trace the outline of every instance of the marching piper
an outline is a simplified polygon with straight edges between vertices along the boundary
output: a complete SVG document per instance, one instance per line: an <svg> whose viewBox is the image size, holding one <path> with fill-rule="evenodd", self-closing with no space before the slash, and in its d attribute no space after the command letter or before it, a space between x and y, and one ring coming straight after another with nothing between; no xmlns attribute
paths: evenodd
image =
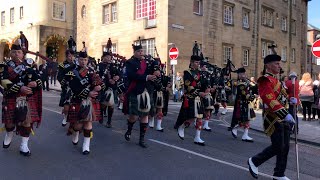
<svg viewBox="0 0 320 180"><path fill-rule="evenodd" d="M200 97L204 98L208 93L207 91L203 92L200 90L202 89L201 80L200 70L199 70L201 58L195 55L192 55L190 61L190 69L186 70L183 77L184 81L184 87L186 91L184 95L182 105L176 122L173 128L177 129L180 139L184 140L184 131L185 127L190 125L196 118L195 129L196 127L196 134L194 138L194 143L203 146L206 144L200 137L202 126L202 121L204 110L204 108Z"/></svg>
<svg viewBox="0 0 320 180"><path fill-rule="evenodd" d="M20 154L26 156L30 156L31 152L28 146L29 136L32 131L34 123L37 123L37 127L39 126L42 118L42 84L41 79L37 73L33 68L34 61L31 59L25 59L25 55L20 45L13 44L11 48L10 55L11 59L1 63L0 70L1 86L4 86L2 113L2 121L5 125L6 133L3 143L3 148L9 148L14 134L14 129L16 129L16 133L20 135L22 139L20 146Z"/></svg>
<svg viewBox="0 0 320 180"><path fill-rule="evenodd" d="M86 52L80 52L78 60L79 64L74 70L67 73L67 76L70 76L69 82L69 86L72 92L72 96L71 98L67 121L69 122L73 129L72 138L73 145L77 145L79 140L79 132L83 130L84 139L82 149L83 154L86 155L90 153L90 140L93 135L92 126L92 122L101 120L102 116L101 113L99 99L98 101L97 97L102 89L103 90L105 87L99 75L95 73L93 69L92 69L87 66L88 62L88 57Z"/></svg>
<svg viewBox="0 0 320 180"><path fill-rule="evenodd" d="M234 109L232 118L231 127L230 127L233 138L237 138L237 131L238 125L244 128L244 132L242 137L242 141L251 142L253 142L253 140L248 134L249 129L250 125L249 123L250 121L250 114L249 103L254 100L255 96L252 94L250 94L250 82L248 81L245 72L247 71L243 68L239 68L237 71L238 76L237 83L237 93L236 95Z"/></svg>

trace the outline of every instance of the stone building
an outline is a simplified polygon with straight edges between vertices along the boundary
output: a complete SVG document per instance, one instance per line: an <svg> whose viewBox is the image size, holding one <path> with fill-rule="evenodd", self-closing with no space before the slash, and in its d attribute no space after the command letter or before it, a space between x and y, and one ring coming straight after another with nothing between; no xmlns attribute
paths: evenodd
<svg viewBox="0 0 320 180"><path fill-rule="evenodd" d="M286 75L291 71L296 71L299 75L303 70L307 57L306 49L307 39L307 8L308 0L190 0L103 0L95 1L77 0L77 45L78 50L82 48L82 42L85 41L90 56L100 57L109 38L113 41L112 51L128 58L132 55L131 45L141 38L143 46L147 54L155 55L154 49L156 45L160 58L170 66L168 54L170 46L176 46L179 50L179 55L176 67L176 71L182 71L188 67L194 41L198 42L204 55L209 58L210 63L224 66L228 58L238 67L244 66L248 71L249 76L259 76L263 66L263 58L271 52L267 45L277 44L276 52L282 56L283 68Z"/></svg>
<svg viewBox="0 0 320 180"><path fill-rule="evenodd" d="M58 61L63 61L65 57L64 54L69 37L74 34L74 10L75 6L73 1L67 0L2 0L0 8L1 17L0 32L0 38L1 42L0 49L0 60L3 60L3 49L5 49L19 36L19 31L23 31L29 42L29 50L35 52L39 51L42 55L53 57L57 57Z"/></svg>

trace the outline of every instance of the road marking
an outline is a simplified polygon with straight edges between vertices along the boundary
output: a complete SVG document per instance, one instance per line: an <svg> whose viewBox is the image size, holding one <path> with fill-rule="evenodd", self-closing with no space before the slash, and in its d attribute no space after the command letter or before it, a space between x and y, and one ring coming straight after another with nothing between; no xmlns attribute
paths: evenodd
<svg viewBox="0 0 320 180"><path fill-rule="evenodd" d="M41 108L49 111L54 112L58 114L62 114L62 113L54 110L48 109L50 108L43 107Z"/></svg>
<svg viewBox="0 0 320 180"><path fill-rule="evenodd" d="M225 161L221 160L211 157L186 149L173 145L167 143L152 139L148 139L151 141L155 143L156 143L178 150L197 156L213 161L226 165L236 168L246 171L250 171L249 170L248 168ZM270 178L273 178L273 176L263 173L259 172L259 175Z"/></svg>
<svg viewBox="0 0 320 180"><path fill-rule="evenodd" d="M312 148L320 149L319 147L314 146L303 143L300 143L299 141L298 145L301 145L306 146ZM230 124L225 121L221 119L211 119L208 121L212 122L214 121L218 122L222 122L220 121L227 123L225 124ZM43 107L41 108L55 113L62 115L60 114L62 113L54 110L52 110L51 109L44 107ZM250 133L253 134L257 136L264 137L266 136L252 132ZM223 124L217 124L221 126L230 127ZM123 133L121 132L113 131L117 133ZM289 142L292 143L294 143L294 141ZM241 128L240 131L242 131Z"/></svg>

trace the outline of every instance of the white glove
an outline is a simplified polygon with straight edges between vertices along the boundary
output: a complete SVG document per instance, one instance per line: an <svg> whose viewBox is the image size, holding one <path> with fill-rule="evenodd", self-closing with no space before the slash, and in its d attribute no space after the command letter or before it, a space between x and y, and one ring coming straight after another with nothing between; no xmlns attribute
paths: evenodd
<svg viewBox="0 0 320 180"><path fill-rule="evenodd" d="M284 117L284 121L285 121L291 124L295 124L295 121L292 115L291 114L287 114L285 118Z"/></svg>
<svg viewBox="0 0 320 180"><path fill-rule="evenodd" d="M297 98L293 97L291 97L290 100L290 104L295 105L297 104Z"/></svg>

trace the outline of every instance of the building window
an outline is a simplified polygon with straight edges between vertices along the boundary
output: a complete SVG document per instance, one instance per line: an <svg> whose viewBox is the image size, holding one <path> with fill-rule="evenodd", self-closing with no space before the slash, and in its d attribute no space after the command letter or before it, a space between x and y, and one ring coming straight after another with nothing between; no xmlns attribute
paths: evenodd
<svg viewBox="0 0 320 180"><path fill-rule="evenodd" d="M5 24L5 11L2 11L1 14L1 26L4 26Z"/></svg>
<svg viewBox="0 0 320 180"><path fill-rule="evenodd" d="M243 15L242 20L243 28L249 29L250 25L249 27L249 11L247 10L243 10Z"/></svg>
<svg viewBox="0 0 320 180"><path fill-rule="evenodd" d="M263 41L261 47L262 45L262 58L265 58L267 54L267 43Z"/></svg>
<svg viewBox="0 0 320 180"><path fill-rule="evenodd" d="M272 45L271 41L268 41L264 40L261 42L262 54L262 58L264 58L268 55L273 54L272 50L271 48L267 48Z"/></svg>
<svg viewBox="0 0 320 180"><path fill-rule="evenodd" d="M53 2L52 11L52 17L54 20L65 21L66 15L66 4L62 2L55 1Z"/></svg>
<svg viewBox="0 0 320 180"><path fill-rule="evenodd" d="M103 13L104 11L103 15L104 13L103 24L106 24L110 22L110 14L109 5L105 5L104 7L103 5Z"/></svg>
<svg viewBox="0 0 320 180"><path fill-rule="evenodd" d="M204 15L202 14L203 12L203 1L201 0L194 0L193 8L193 12L198 15Z"/></svg>
<svg viewBox="0 0 320 180"><path fill-rule="evenodd" d="M230 46L223 46L223 52L224 50L223 55L224 64L227 64L228 60L232 61L232 47Z"/></svg>
<svg viewBox="0 0 320 180"><path fill-rule="evenodd" d="M116 3L112 3L111 6L111 16L112 22L116 22L117 20L117 8Z"/></svg>
<svg viewBox="0 0 320 180"><path fill-rule="evenodd" d="M11 8L10 11L10 23L14 23L14 8Z"/></svg>
<svg viewBox="0 0 320 180"><path fill-rule="evenodd" d="M263 7L262 10L263 8L262 13L262 25L269 27L273 27L274 19L273 15L274 11L274 10L267 8Z"/></svg>
<svg viewBox="0 0 320 180"><path fill-rule="evenodd" d="M156 0L136 0L136 7L135 5L136 11L136 19L149 18L147 19L153 20L151 19L156 19Z"/></svg>
<svg viewBox="0 0 320 180"><path fill-rule="evenodd" d="M24 18L23 17L23 13L24 15L23 10L23 6L21 6L20 9L20 19Z"/></svg>
<svg viewBox="0 0 320 180"><path fill-rule="evenodd" d="M296 62L295 57L296 57L295 53L295 49L293 47L292 49L292 58L291 62L294 63Z"/></svg>
<svg viewBox="0 0 320 180"><path fill-rule="evenodd" d="M112 43L111 50L111 51L113 54L117 54L117 44L116 43ZM103 47L103 52L107 52L107 47L105 44Z"/></svg>
<svg viewBox="0 0 320 180"><path fill-rule="evenodd" d="M154 58L155 56L155 39L153 38L154 39L149 39L141 40L141 44L142 48L143 48L144 54L153 56ZM140 43L140 41L135 41L134 44L137 45Z"/></svg>
<svg viewBox="0 0 320 180"><path fill-rule="evenodd" d="M291 23L291 32L292 34L296 34L296 20L293 20L292 18Z"/></svg>
<svg viewBox="0 0 320 180"><path fill-rule="evenodd" d="M114 2L103 6L103 13L104 15L103 20L103 24L107 24L111 22L117 22L117 6L116 2Z"/></svg>
<svg viewBox="0 0 320 180"><path fill-rule="evenodd" d="M243 52L243 66L248 66L249 64L249 49L244 49Z"/></svg>
<svg viewBox="0 0 320 180"><path fill-rule="evenodd" d="M281 56L282 54L281 59L281 60L285 62L287 60L286 56L287 58L287 47L283 47L282 50Z"/></svg>
<svg viewBox="0 0 320 180"><path fill-rule="evenodd" d="M84 18L86 17L86 6L84 4L81 9L81 17Z"/></svg>
<svg viewBox="0 0 320 180"><path fill-rule="evenodd" d="M287 17L282 17L281 22L281 30L283 31L287 31Z"/></svg>
<svg viewBox="0 0 320 180"><path fill-rule="evenodd" d="M224 5L224 23L227 24L233 24L233 6L229 5Z"/></svg>

